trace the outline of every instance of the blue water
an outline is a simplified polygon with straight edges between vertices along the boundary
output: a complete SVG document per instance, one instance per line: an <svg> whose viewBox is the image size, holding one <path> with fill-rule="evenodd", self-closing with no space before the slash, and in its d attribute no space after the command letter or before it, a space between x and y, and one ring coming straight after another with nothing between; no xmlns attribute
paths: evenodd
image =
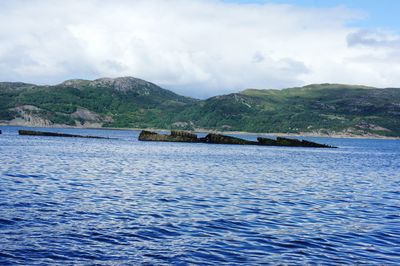
<svg viewBox="0 0 400 266"><path fill-rule="evenodd" d="M46 129L61 132L114 137L119 139L87 139L17 136L18 127L0 127L3 133L0 137L0 265L89 264L123 265L141 264L154 265L172 264L177 265L198 264L221 265L290 264L375 264L379 265L400 264L400 140L313 139L327 144L339 146L339 149L323 149L170 143L137 142L137 131Z"/></svg>

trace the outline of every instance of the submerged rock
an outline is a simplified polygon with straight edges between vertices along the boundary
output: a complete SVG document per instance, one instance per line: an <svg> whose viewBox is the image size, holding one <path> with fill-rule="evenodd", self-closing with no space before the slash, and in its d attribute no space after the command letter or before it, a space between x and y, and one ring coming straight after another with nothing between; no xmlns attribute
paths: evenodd
<svg viewBox="0 0 400 266"><path fill-rule="evenodd" d="M42 136L61 137L65 137L82 138L86 138L105 139L109 139L109 138L97 136L93 136L79 135L70 134L51 132L34 131L28 130L20 130L18 131L19 135L38 136Z"/></svg>
<svg viewBox="0 0 400 266"><path fill-rule="evenodd" d="M272 146L304 147L325 148L337 148L328 145L316 143L315 142L279 137L276 140L272 139L259 137L256 141L251 141L235 137L220 134L210 133L203 138L198 138L196 134L184 131L171 131L171 135L159 134L154 132L143 130L139 136L139 141L150 141L173 142L186 142L197 143L220 144L249 145Z"/></svg>

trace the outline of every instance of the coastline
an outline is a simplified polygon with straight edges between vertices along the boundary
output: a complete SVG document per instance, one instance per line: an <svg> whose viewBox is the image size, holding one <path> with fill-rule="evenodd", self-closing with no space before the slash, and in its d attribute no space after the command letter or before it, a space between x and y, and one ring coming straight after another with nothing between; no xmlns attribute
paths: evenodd
<svg viewBox="0 0 400 266"><path fill-rule="evenodd" d="M260 136L271 136L294 137L309 137L332 138L339 138L362 139L376 139L399 140L400 137L392 137L374 134L364 134L362 135L345 132L336 132L328 134L324 134L313 132L288 133L278 132L270 133L272 132L256 132L234 131L222 131L200 128L191 131L197 133L218 133L239 135ZM103 127L95 125L79 126L72 126L60 124L44 125L34 125L26 123L8 123L0 122L0 126L16 126L38 128L54 128L77 129L90 129L113 130L136 131L146 130L151 131L166 132L170 131L169 129L149 128L130 128L108 127Z"/></svg>

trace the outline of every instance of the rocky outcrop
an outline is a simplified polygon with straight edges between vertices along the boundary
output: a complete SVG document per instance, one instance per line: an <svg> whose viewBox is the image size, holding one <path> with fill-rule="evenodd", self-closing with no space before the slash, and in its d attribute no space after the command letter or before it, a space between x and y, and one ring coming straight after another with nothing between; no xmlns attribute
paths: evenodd
<svg viewBox="0 0 400 266"><path fill-rule="evenodd" d="M19 135L36 136L58 137L65 137L82 138L86 138L105 139L109 139L105 137L96 136L78 135L61 133L51 132L34 131L28 130L20 130L18 131Z"/></svg>
<svg viewBox="0 0 400 266"><path fill-rule="evenodd" d="M23 105L12 108L8 109L17 115L13 119L8 122L8 124L13 125L28 126L32 126L49 127L53 125L53 122L48 119L46 119L43 115L42 109L32 105Z"/></svg>
<svg viewBox="0 0 400 266"><path fill-rule="evenodd" d="M100 122L101 120L101 119L100 115L85 108L79 107L78 107L76 111L73 113L71 115L72 118L84 121L93 122Z"/></svg>
<svg viewBox="0 0 400 266"><path fill-rule="evenodd" d="M93 80L75 79L65 81L59 86L70 87L80 89L83 87L102 88L112 88L118 91L123 92L134 91L140 95L149 95L153 92L158 90L158 86L150 82L140 79L132 77L120 77L116 78L101 78Z"/></svg>
<svg viewBox="0 0 400 266"><path fill-rule="evenodd" d="M250 145L271 146L277 146L300 147L327 148L337 148L335 147L304 140L291 139L287 138L279 137L276 140L267 138L257 138L257 141L251 141L235 137L212 133L209 134L203 138L198 138L196 134L194 134L184 131L171 131L171 135L159 134L154 132L143 130L139 136L139 141L150 141L173 142L186 142L197 143L220 144Z"/></svg>

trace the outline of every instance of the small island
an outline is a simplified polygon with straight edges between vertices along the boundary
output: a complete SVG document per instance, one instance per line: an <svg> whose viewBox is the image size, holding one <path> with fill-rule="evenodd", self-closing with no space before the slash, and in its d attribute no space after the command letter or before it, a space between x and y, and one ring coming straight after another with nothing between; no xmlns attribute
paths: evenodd
<svg viewBox="0 0 400 266"><path fill-rule="evenodd" d="M300 147L325 148L338 148L333 146L309 141L281 137L277 137L276 139L260 137L257 138L257 141L252 141L230 136L220 134L212 133L207 134L204 138L198 138L197 135L190 132L172 130L170 135L160 134L152 131L142 130L139 136L139 141L149 141L172 142L204 143L213 144L224 144L247 145L272 146Z"/></svg>

